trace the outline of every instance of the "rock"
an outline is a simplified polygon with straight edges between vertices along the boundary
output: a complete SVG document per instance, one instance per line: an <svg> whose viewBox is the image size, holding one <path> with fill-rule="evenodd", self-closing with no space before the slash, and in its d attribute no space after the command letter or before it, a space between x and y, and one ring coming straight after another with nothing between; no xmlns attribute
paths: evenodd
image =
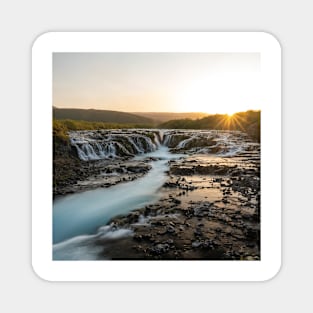
<svg viewBox="0 0 313 313"><path fill-rule="evenodd" d="M194 241L193 243L192 241L192 246L193 248L197 248L201 246L202 245L200 241Z"/></svg>
<svg viewBox="0 0 313 313"><path fill-rule="evenodd" d="M176 232L174 227L170 225L170 226L167 227L167 231L168 233L172 233L172 234Z"/></svg>
<svg viewBox="0 0 313 313"><path fill-rule="evenodd" d="M244 259L246 260L253 261L255 260L254 257L250 256L246 256Z"/></svg>
<svg viewBox="0 0 313 313"><path fill-rule="evenodd" d="M168 252L170 247L169 248L169 244L166 243L162 244L160 243L150 249L151 252L158 255L161 254Z"/></svg>
<svg viewBox="0 0 313 313"><path fill-rule="evenodd" d="M137 241L141 241L142 239L142 235L135 234L133 237L133 239Z"/></svg>
<svg viewBox="0 0 313 313"><path fill-rule="evenodd" d="M174 188L178 187L177 186L177 184L175 183L169 182L165 182L163 185L163 187Z"/></svg>
<svg viewBox="0 0 313 313"><path fill-rule="evenodd" d="M151 221L151 224L157 226L164 226L166 223L164 221L156 220L155 221Z"/></svg>
<svg viewBox="0 0 313 313"><path fill-rule="evenodd" d="M248 247L253 248L255 246L254 242L247 242L246 245Z"/></svg>
<svg viewBox="0 0 313 313"><path fill-rule="evenodd" d="M259 231L256 229L250 228L250 227L246 229L245 233L247 240L252 241L258 240L259 236Z"/></svg>
<svg viewBox="0 0 313 313"><path fill-rule="evenodd" d="M194 230L194 235L197 236L202 236L202 232L200 228L196 228L195 232Z"/></svg>
<svg viewBox="0 0 313 313"><path fill-rule="evenodd" d="M202 217L206 214L205 213L202 209L203 208L194 208L193 215L197 217Z"/></svg>
<svg viewBox="0 0 313 313"><path fill-rule="evenodd" d="M170 173L176 175L182 175L187 176L192 175L194 174L194 170L193 168L178 166L172 166L170 170Z"/></svg>
<svg viewBox="0 0 313 313"><path fill-rule="evenodd" d="M173 197L173 202L176 204L181 204L181 200L174 198Z"/></svg>

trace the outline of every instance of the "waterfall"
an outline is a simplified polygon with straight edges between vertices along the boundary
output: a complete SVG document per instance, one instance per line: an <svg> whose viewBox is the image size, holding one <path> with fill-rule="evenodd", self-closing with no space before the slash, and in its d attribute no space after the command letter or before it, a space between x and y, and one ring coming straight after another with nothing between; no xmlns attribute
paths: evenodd
<svg viewBox="0 0 313 313"><path fill-rule="evenodd" d="M177 146L178 149L185 148L186 144L190 142L196 138L197 138L196 136L192 136L192 137L185 139L180 142L179 143Z"/></svg>
<svg viewBox="0 0 313 313"><path fill-rule="evenodd" d="M159 137L155 132L154 135L154 141L158 147L161 145L160 142Z"/></svg>
<svg viewBox="0 0 313 313"><path fill-rule="evenodd" d="M73 131L69 133L71 145L75 147L79 158L84 161L107 159L117 158L127 156L133 156L136 154L141 154L155 151L160 143L156 140L155 131L153 133L149 130L137 130L122 130L118 131L114 130L110 131L103 130L93 131ZM151 138L151 137L153 137L154 143Z"/></svg>
<svg viewBox="0 0 313 313"><path fill-rule="evenodd" d="M243 133L236 131L198 130L158 130L136 129L123 129L121 130L106 130L84 131L73 131L69 133L71 145L76 148L77 154L80 159L84 161L107 159L113 159L123 157L129 157L155 151L162 145L173 149L186 151L192 149L192 151L202 153L213 153L226 156L231 156L252 148L248 145L242 144L248 140Z"/></svg>

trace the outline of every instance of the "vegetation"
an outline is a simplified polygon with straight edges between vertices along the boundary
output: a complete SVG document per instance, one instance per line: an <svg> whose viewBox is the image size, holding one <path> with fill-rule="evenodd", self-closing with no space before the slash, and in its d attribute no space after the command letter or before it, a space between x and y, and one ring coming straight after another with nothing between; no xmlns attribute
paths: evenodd
<svg viewBox="0 0 313 313"><path fill-rule="evenodd" d="M88 130L109 129L113 129L134 128L150 128L153 126L150 124L130 124L132 123L124 124L115 123L99 122L93 122L82 120L72 120L68 119L64 120L58 120L54 119L53 122L53 130L56 131L61 131L82 130Z"/></svg>
<svg viewBox="0 0 313 313"><path fill-rule="evenodd" d="M54 119L53 122L53 134L62 137L69 131L80 130L93 130L106 129L141 128L150 128L153 126L150 124L120 124L116 123L98 122L92 122L81 120L77 121L68 119L64 120L58 120Z"/></svg>
<svg viewBox="0 0 313 313"><path fill-rule="evenodd" d="M195 119L199 119L209 115L210 114L198 112L188 112L184 113L180 112L134 112L133 114L149 118L155 121L158 121L158 123L163 123L171 120L184 119L190 119L194 120Z"/></svg>
<svg viewBox="0 0 313 313"><path fill-rule="evenodd" d="M225 115L211 115L195 120L187 118L169 121L156 127L153 123L142 124L130 123L94 122L83 120L61 119L53 119L53 151L54 155L53 162L53 181L54 191L59 187L67 183L69 179L78 179L79 175L78 170L81 166L78 159L75 155L69 141L68 132L76 130L88 130L111 129L134 128L156 128L179 129L210 129L233 130L241 130L247 132L253 139L260 141L260 111L248 111L235 114L231 116ZM146 134L153 140L154 136L153 129ZM178 139L183 141L183 138Z"/></svg>
<svg viewBox="0 0 313 313"><path fill-rule="evenodd" d="M55 119L62 120L66 119L75 120L81 120L93 122L102 122L123 124L127 123L132 124L147 124L156 126L157 124L176 119L199 119L204 117L209 114L197 112L180 113L172 112L136 112L132 113L106 110L82 109L71 109L59 108L53 107L53 115Z"/></svg>
<svg viewBox="0 0 313 313"><path fill-rule="evenodd" d="M208 129L231 130L239 130L247 132L253 139L260 141L260 125L261 111L251 111L237 113L231 116L218 114L208 116L194 120L188 118L171 120L156 126L152 120L148 123L135 123L101 122L94 122L86 120L61 119L53 119L53 133L54 147L56 144L69 145L68 131L77 130L87 130L110 129L135 128L152 128L175 129ZM151 131L151 139L153 139L154 135ZM120 114L124 112L116 112ZM88 110L80 110L83 111L90 111Z"/></svg>
<svg viewBox="0 0 313 313"><path fill-rule="evenodd" d="M260 125L261 111L253 111L251 110L249 111L237 113L231 116L218 114L214 115L210 115L206 117L199 119L194 120L188 119L172 120L161 124L158 128L171 129L206 129L229 130L239 130L247 132L251 137L259 141L260 141Z"/></svg>
<svg viewBox="0 0 313 313"><path fill-rule="evenodd" d="M61 120L53 119L53 136L54 150L56 151L57 146L67 146L69 143L68 132L78 130L89 130L112 129L135 128L150 128L154 125L148 124L122 124L114 123L96 122L92 122L80 120L81 121L67 119L65 120ZM150 134L151 139L154 137L153 133Z"/></svg>
<svg viewBox="0 0 313 313"><path fill-rule="evenodd" d="M151 128L152 124L120 124L116 123L94 122L80 120L69 120L71 119L60 120L54 119L53 122L53 181L54 193L57 193L58 188L66 185L71 180L73 181L78 180L81 174L79 170L81 167L80 161L75 155L75 153L70 144L68 133L69 131L80 130L88 130L111 129L134 128ZM154 133L150 131L147 135L152 139L154 138ZM125 146L128 142L126 139Z"/></svg>
<svg viewBox="0 0 313 313"><path fill-rule="evenodd" d="M155 124L154 120L143 116L139 116L134 114L122 112L105 110L83 109L69 109L59 108L53 107L53 115L54 119L61 120L74 120L78 121L101 122L106 123L129 124L137 124L139 125L146 124L148 125Z"/></svg>

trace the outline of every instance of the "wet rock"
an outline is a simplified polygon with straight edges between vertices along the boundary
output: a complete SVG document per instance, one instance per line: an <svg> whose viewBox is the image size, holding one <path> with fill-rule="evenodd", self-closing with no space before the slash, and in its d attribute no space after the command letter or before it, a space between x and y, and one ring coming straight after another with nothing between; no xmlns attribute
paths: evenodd
<svg viewBox="0 0 313 313"><path fill-rule="evenodd" d="M174 227L170 225L170 226L167 227L166 231L169 233L174 234L176 232Z"/></svg>
<svg viewBox="0 0 313 313"><path fill-rule="evenodd" d="M136 210L123 217L116 218L119 227L131 228L135 232L131 238L115 250L115 242L111 249L119 252L122 258L133 257L158 260L174 258L191 259L238 259L250 257L254 259L259 258L259 250L260 192L260 179L256 177L259 173L259 161L253 159L253 155L241 155L237 158L233 157L205 156L215 149L203 148L200 156L197 149L189 150L185 159L169 160L168 180L161 191L165 193L158 203L147 206L141 210ZM135 162L126 159L114 160L107 160L105 165L98 162L90 162L74 167L78 177L93 174L94 181L100 175L111 178L110 182L106 179L101 182L102 186L109 187L116 183L136 179L144 174L152 159L148 158L143 161ZM77 180L74 174L71 179L66 180L64 184L70 189ZM141 215L149 220L149 224L138 224L138 219ZM216 151L226 151L226 147L220 145ZM133 247L133 254L126 253ZM64 191L65 187L59 188Z"/></svg>
<svg viewBox="0 0 313 313"><path fill-rule="evenodd" d="M201 247L202 243L199 241L194 241L193 243L192 241L192 246L193 248L197 248Z"/></svg>
<svg viewBox="0 0 313 313"><path fill-rule="evenodd" d="M174 198L173 201L175 204L181 204L181 200Z"/></svg>
<svg viewBox="0 0 313 313"><path fill-rule="evenodd" d="M168 243L163 243L165 244L160 243L150 249L150 253L151 251L152 253L157 255L165 253L169 251L170 247Z"/></svg>
<svg viewBox="0 0 313 313"><path fill-rule="evenodd" d="M252 227L250 227L246 229L245 233L247 240L249 240L253 241L258 240L259 236L259 230L251 228Z"/></svg>
<svg viewBox="0 0 313 313"><path fill-rule="evenodd" d="M244 260L250 261L254 261L256 259L252 256L246 256L245 255Z"/></svg>
<svg viewBox="0 0 313 313"><path fill-rule="evenodd" d="M196 228L195 232L194 230L194 235L197 236L202 236L202 234L203 234L201 229L200 228Z"/></svg>
<svg viewBox="0 0 313 313"><path fill-rule="evenodd" d="M142 239L142 235L136 234L133 236L133 239L137 241L141 241Z"/></svg>
<svg viewBox="0 0 313 313"><path fill-rule="evenodd" d="M172 182L165 182L163 185L163 187L173 188L177 188L177 184Z"/></svg>
<svg viewBox="0 0 313 313"><path fill-rule="evenodd" d="M194 208L193 213L193 215L197 217L201 217L205 216L205 209L200 207L196 208Z"/></svg>
<svg viewBox="0 0 313 313"><path fill-rule="evenodd" d="M193 168L178 166L172 166L170 169L170 173L176 175L182 175L186 176L195 174L194 173L194 169Z"/></svg>
<svg viewBox="0 0 313 313"><path fill-rule="evenodd" d="M155 226L162 226L166 225L166 222L162 221L164 220L153 219L152 221L151 219L151 224Z"/></svg>
<svg viewBox="0 0 313 313"><path fill-rule="evenodd" d="M129 214L128 217L128 221L132 224L137 222L140 216L140 212L133 212Z"/></svg>

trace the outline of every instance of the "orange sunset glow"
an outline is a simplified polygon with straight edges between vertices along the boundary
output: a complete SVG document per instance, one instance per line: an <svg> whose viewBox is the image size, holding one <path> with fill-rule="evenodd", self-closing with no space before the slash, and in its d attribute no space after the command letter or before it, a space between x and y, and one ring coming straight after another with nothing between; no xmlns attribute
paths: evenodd
<svg viewBox="0 0 313 313"><path fill-rule="evenodd" d="M231 114L241 111L251 110L257 110L261 108L260 89L260 57L258 53L54 53L53 60L53 106L61 108L86 108L131 112L195 112Z"/></svg>

